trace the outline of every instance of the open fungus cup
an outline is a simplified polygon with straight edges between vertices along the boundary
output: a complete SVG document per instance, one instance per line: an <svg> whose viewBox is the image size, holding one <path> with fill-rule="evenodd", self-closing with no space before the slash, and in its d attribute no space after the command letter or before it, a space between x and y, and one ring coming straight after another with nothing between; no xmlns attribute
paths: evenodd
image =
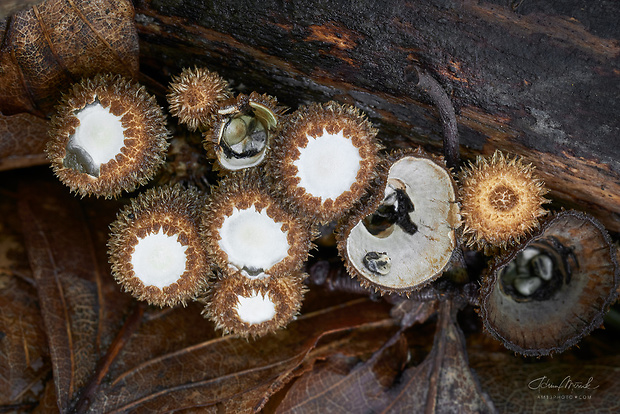
<svg viewBox="0 0 620 414"><path fill-rule="evenodd" d="M238 272L249 278L264 279L285 275L299 270L308 256L313 235L310 224L291 213L272 198L259 175L248 171L232 175L222 180L217 188L209 195L208 200L203 209L202 220L202 233L215 265L225 275L233 275Z"/></svg>
<svg viewBox="0 0 620 414"><path fill-rule="evenodd" d="M109 260L112 265L112 274L119 284L136 298L161 307L180 304L185 305L187 301L193 300L205 290L207 278L210 272L205 244L200 236L199 215L204 196L194 190L185 190L179 185L172 187L158 187L141 194L119 212L116 219L111 225L111 235L108 242Z"/></svg>
<svg viewBox="0 0 620 414"><path fill-rule="evenodd" d="M281 126L281 121L286 108L278 105L277 100L273 97L252 92L249 96L241 94L235 98L222 103L215 114L211 126L204 135L204 145L208 157L217 161L216 167L222 172L237 171L260 165L264 161L272 146L274 138Z"/></svg>
<svg viewBox="0 0 620 414"><path fill-rule="evenodd" d="M108 198L116 197L123 191L132 191L152 178L164 162L168 143L168 132L166 128L166 119L161 108L157 104L155 98L147 93L143 87L119 76L99 75L91 79L87 79L73 85L69 92L64 95L51 122L50 134L51 138L46 147L47 156L57 177L73 191L83 196L92 195Z"/></svg>
<svg viewBox="0 0 620 414"><path fill-rule="evenodd" d="M203 313L207 318L214 322L217 328L222 330L226 334L233 334L245 337L259 337L284 327L296 317L300 310L305 290L302 281L308 275L304 274L293 274L265 279L263 283L239 274L226 276L219 280L211 287L208 302Z"/></svg>
<svg viewBox="0 0 620 414"><path fill-rule="evenodd" d="M407 294L424 286L439 277L449 266L457 242L455 231L460 225L459 209L456 200L456 186L450 172L440 159L434 159L420 150L395 153L389 156L380 170L381 178L374 183L375 194L362 202L365 207L352 210L351 214L342 220L337 231L338 248L350 274L358 278L361 284L383 293L393 292Z"/></svg>
<svg viewBox="0 0 620 414"><path fill-rule="evenodd" d="M270 154L269 167L273 176L277 195L292 203L296 210L322 224L339 219L366 193L370 184L376 177L376 168L379 161L378 152L381 147L376 140L377 131L357 108L332 101L324 104L313 104L301 107L290 116L277 138L274 149Z"/></svg>
<svg viewBox="0 0 620 414"><path fill-rule="evenodd" d="M525 243L497 258L482 286L479 313L487 330L509 349L520 354L538 356L564 351L602 324L604 314L617 297L619 270L615 248L603 226L589 215L575 211L565 211L558 214L543 225L542 229Z"/></svg>

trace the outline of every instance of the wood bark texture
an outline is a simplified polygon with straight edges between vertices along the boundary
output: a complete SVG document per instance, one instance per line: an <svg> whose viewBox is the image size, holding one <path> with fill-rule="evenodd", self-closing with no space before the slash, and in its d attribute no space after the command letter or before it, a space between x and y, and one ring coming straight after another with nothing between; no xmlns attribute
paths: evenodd
<svg viewBox="0 0 620 414"><path fill-rule="evenodd" d="M359 106L381 130L380 137L388 149L420 145L433 152L441 152L442 129L438 113L428 97L416 87L415 66L429 73L444 87L455 107L461 142L461 157L472 159L477 153L490 154L496 149L518 154L534 165L549 188L557 207L576 208L592 213L612 231L620 232L620 149L618 145L620 97L620 2L600 0L585 3L577 1L401 1L273 1L135 0L136 17L141 43L141 72L165 86L184 67L204 65L223 74L239 92L255 90L277 96L280 101L294 108L303 102L335 100Z"/></svg>

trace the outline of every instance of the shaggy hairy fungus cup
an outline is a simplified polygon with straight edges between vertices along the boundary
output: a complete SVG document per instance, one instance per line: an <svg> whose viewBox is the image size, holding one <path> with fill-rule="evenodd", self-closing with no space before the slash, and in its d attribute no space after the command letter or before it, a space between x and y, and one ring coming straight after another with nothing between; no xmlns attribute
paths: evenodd
<svg viewBox="0 0 620 414"><path fill-rule="evenodd" d="M200 211L204 198L200 193L194 190L185 190L179 185L172 187L162 187L151 189L134 199L118 213L117 218L111 225L111 233L108 243L109 260L112 265L112 274L119 284L136 298L161 307L181 304L185 305L187 301L192 300L206 288L206 281L210 270L205 246L200 234Z"/></svg>
<svg viewBox="0 0 620 414"><path fill-rule="evenodd" d="M209 296L209 302L204 311L205 316L215 323L217 328L223 330L224 334L232 333L244 337L252 336L258 337L277 330L287 325L299 312L303 298L304 290L302 282L306 275L288 275L275 278L270 278L263 283L238 274L231 276L227 276L215 283Z"/></svg>
<svg viewBox="0 0 620 414"><path fill-rule="evenodd" d="M276 99L268 95L261 95L253 91L249 96L241 94L237 98L224 103L218 110L212 127L205 135L204 145L209 157L216 160L221 171L237 171L256 166L263 162L271 147L273 138L279 128L281 118L285 111L284 107L278 105Z"/></svg>
<svg viewBox="0 0 620 414"><path fill-rule="evenodd" d="M168 134L165 116L153 97L147 94L144 88L119 76L99 75L92 79L88 79L74 85L63 97L55 115L51 118L50 139L46 148L48 158L55 173L61 181L82 196L92 195L109 198L117 196L123 191L132 191L152 178L163 163L168 145Z"/></svg>
<svg viewBox="0 0 620 414"><path fill-rule="evenodd" d="M377 131L367 119L354 107L333 102L322 104L313 104L300 108L291 115L276 141L276 146L271 153L270 166L277 188L277 192L291 202L297 210L321 223L326 223L337 219L343 215L365 194L371 182L376 176L376 167L379 159L377 154L380 147L376 141Z"/></svg>
<svg viewBox="0 0 620 414"><path fill-rule="evenodd" d="M566 211L558 214L547 222L537 234L517 248L498 257L485 279L481 292L479 313L487 330L510 350L525 355L536 356L565 351L603 322L603 317L608 308L616 299L620 271L616 256L616 250L603 226L589 215L573 211Z"/></svg>
<svg viewBox="0 0 620 414"><path fill-rule="evenodd" d="M209 251L217 267L226 275L232 275L239 272L246 277L260 279L283 276L296 271L300 268L307 257L311 244L312 233L308 224L299 219L280 206L270 195L257 175L244 173L228 177L220 182L219 186L209 197L202 214L202 231Z"/></svg>
<svg viewBox="0 0 620 414"><path fill-rule="evenodd" d="M450 173L439 160L435 160L418 150L414 152L401 152L393 154L386 160L386 167L382 173L382 179L376 184L377 194L367 202L365 207L345 218L337 230L338 248L350 274L358 278L361 284L383 294L390 292L406 294L422 287L439 277L448 266L457 243L455 231L460 225L459 209L456 200L456 186Z"/></svg>
<svg viewBox="0 0 620 414"><path fill-rule="evenodd" d="M491 158L478 157L476 163L462 170L459 180L461 184L460 198L462 215L464 220L463 234L469 246L485 247L492 246L503 248L514 244L539 226L539 218L547 214L541 205L549 201L543 197L547 192L542 181L534 177L534 168L529 164L524 164L520 158L508 158L497 150Z"/></svg>
<svg viewBox="0 0 620 414"><path fill-rule="evenodd" d="M218 74L205 68L197 68L191 69L185 68L180 75L173 78L169 86L170 92L167 96L170 112L174 116L178 118L180 123L186 124L189 130L193 131L199 128L205 128L211 124L221 103L232 96L228 82Z"/></svg>

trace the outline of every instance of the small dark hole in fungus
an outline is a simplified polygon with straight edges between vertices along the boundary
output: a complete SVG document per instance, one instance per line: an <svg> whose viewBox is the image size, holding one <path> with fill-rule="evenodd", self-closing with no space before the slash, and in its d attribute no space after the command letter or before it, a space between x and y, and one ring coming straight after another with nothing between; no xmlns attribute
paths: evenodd
<svg viewBox="0 0 620 414"><path fill-rule="evenodd" d="M244 266L241 270L246 273L249 277L255 277L259 275L264 272L264 269Z"/></svg>
<svg viewBox="0 0 620 414"><path fill-rule="evenodd" d="M414 205L404 190L400 189L395 189L392 193L387 196L379 207L374 213L367 216L363 219L363 223L367 230L373 235L380 237L384 237L388 235L387 231L394 225L398 225L404 231L411 236L418 231L417 225L411 221L409 213L414 211Z"/></svg>

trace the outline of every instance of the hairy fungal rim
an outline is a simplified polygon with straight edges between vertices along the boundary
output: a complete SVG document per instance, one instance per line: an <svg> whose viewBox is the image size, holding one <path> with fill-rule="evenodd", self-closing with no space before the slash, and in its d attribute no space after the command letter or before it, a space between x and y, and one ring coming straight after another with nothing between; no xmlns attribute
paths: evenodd
<svg viewBox="0 0 620 414"><path fill-rule="evenodd" d="M378 152L381 147L376 140L377 131L361 112L353 106L339 104L333 101L323 104L314 103L300 108L292 114L277 139L274 149L271 153L270 165L277 188L276 192L287 198L297 209L318 222L325 223L337 219L346 213L366 192L371 182L376 176L376 169L379 161ZM348 171L341 174L334 173L343 162L330 162L329 159L338 158L349 146L356 149L353 159L345 163L356 169L353 173L354 181L348 185L348 189L340 192L338 196L324 196L311 194L308 190L310 186L303 187L303 181L320 183L326 181L314 176L311 171L316 170L323 174L333 174L348 177L352 174ZM305 151L309 148L317 149L316 154L305 156ZM333 151L325 150L323 144L329 145L331 140L334 144ZM319 189L322 185L310 185Z"/></svg>
<svg viewBox="0 0 620 414"><path fill-rule="evenodd" d="M156 102L154 97L148 94L143 87L119 76L99 75L75 84L63 97L51 121L50 134L51 138L46 147L47 156L57 177L73 191L83 196L92 195L108 198L116 197L123 191L132 191L152 178L164 162L169 138L164 114ZM93 157L82 144L75 144L74 136L80 125L78 114L86 108L92 108L94 105L104 109L110 116L120 118L124 137L119 151L111 156L110 160L100 165L95 165ZM90 132L96 133L100 126L95 125L89 127ZM103 134L104 139L109 139L109 134ZM96 138L83 137L86 141Z"/></svg>
<svg viewBox="0 0 620 414"><path fill-rule="evenodd" d="M463 169L459 177L461 184L460 198L461 210L464 220L463 235L468 245L483 248L487 246L496 246L502 248L518 243L520 239L539 227L539 219L547 213L541 206L548 201L543 196L549 191L544 188L544 183L534 175L534 167L530 164L525 164L520 157L509 157L497 150L492 157L477 157L476 162Z"/></svg>
<svg viewBox="0 0 620 414"><path fill-rule="evenodd" d="M242 270L247 275L261 278L283 275L296 271L301 268L309 253L313 233L310 224L298 218L281 206L267 191L262 180L257 173L243 172L231 176L221 181L217 189L212 192L203 210L201 229L214 263L224 275L230 275ZM235 212L244 212L250 215L259 215L267 222L271 221L274 227L279 228L287 243L286 256L266 268L249 268L240 263L234 263L223 248L221 230L223 226ZM263 247L258 245L254 253L259 254ZM234 230L235 234L240 235L246 230ZM254 231L254 226L250 223L250 230ZM257 234L258 239L262 239L263 235ZM256 240L247 240L248 244ZM243 224L243 221L233 220L238 222Z"/></svg>
<svg viewBox="0 0 620 414"><path fill-rule="evenodd" d="M178 76L174 76L169 86L169 92L167 96L170 112L174 116L178 118L180 123L186 124L188 129L192 131L201 128L206 128L212 123L221 104L232 96L229 83L218 74L205 68L194 67L193 69L185 68Z"/></svg>
<svg viewBox="0 0 620 414"><path fill-rule="evenodd" d="M308 275L302 274L295 274L276 278L272 277L265 283L259 283L237 275L227 276L220 280L211 288L207 305L202 314L215 323L217 329L221 329L226 334L233 334L243 337L259 337L276 331L284 327L295 318L299 312L305 291L302 281ZM256 308L245 309L240 315L239 311L243 305L252 305L252 301ZM241 318L249 316L255 320L244 320ZM272 316L268 318L270 311Z"/></svg>
<svg viewBox="0 0 620 414"><path fill-rule="evenodd" d="M199 213L204 197L195 190L185 190L179 185L172 187L162 187L151 189L134 199L118 213L117 218L110 226L111 232L108 244L109 260L112 266L112 275L122 287L136 298L161 307L182 304L195 299L206 287L206 282L209 271L207 252L199 230ZM170 278L180 272L178 265L170 267L174 274L160 274L157 280L144 280L139 277L150 277L148 270L158 273L156 264L142 263L138 266L148 272L136 272L137 260L152 258L153 261L162 261L164 256L171 254L166 249L183 250L183 255L177 254L172 259L186 261L181 265L182 273L174 283ZM175 239L158 243L167 237ZM159 266L166 267L171 265L164 262ZM156 249L150 253L144 250L150 248ZM136 255L138 251L142 259L137 259Z"/></svg>

